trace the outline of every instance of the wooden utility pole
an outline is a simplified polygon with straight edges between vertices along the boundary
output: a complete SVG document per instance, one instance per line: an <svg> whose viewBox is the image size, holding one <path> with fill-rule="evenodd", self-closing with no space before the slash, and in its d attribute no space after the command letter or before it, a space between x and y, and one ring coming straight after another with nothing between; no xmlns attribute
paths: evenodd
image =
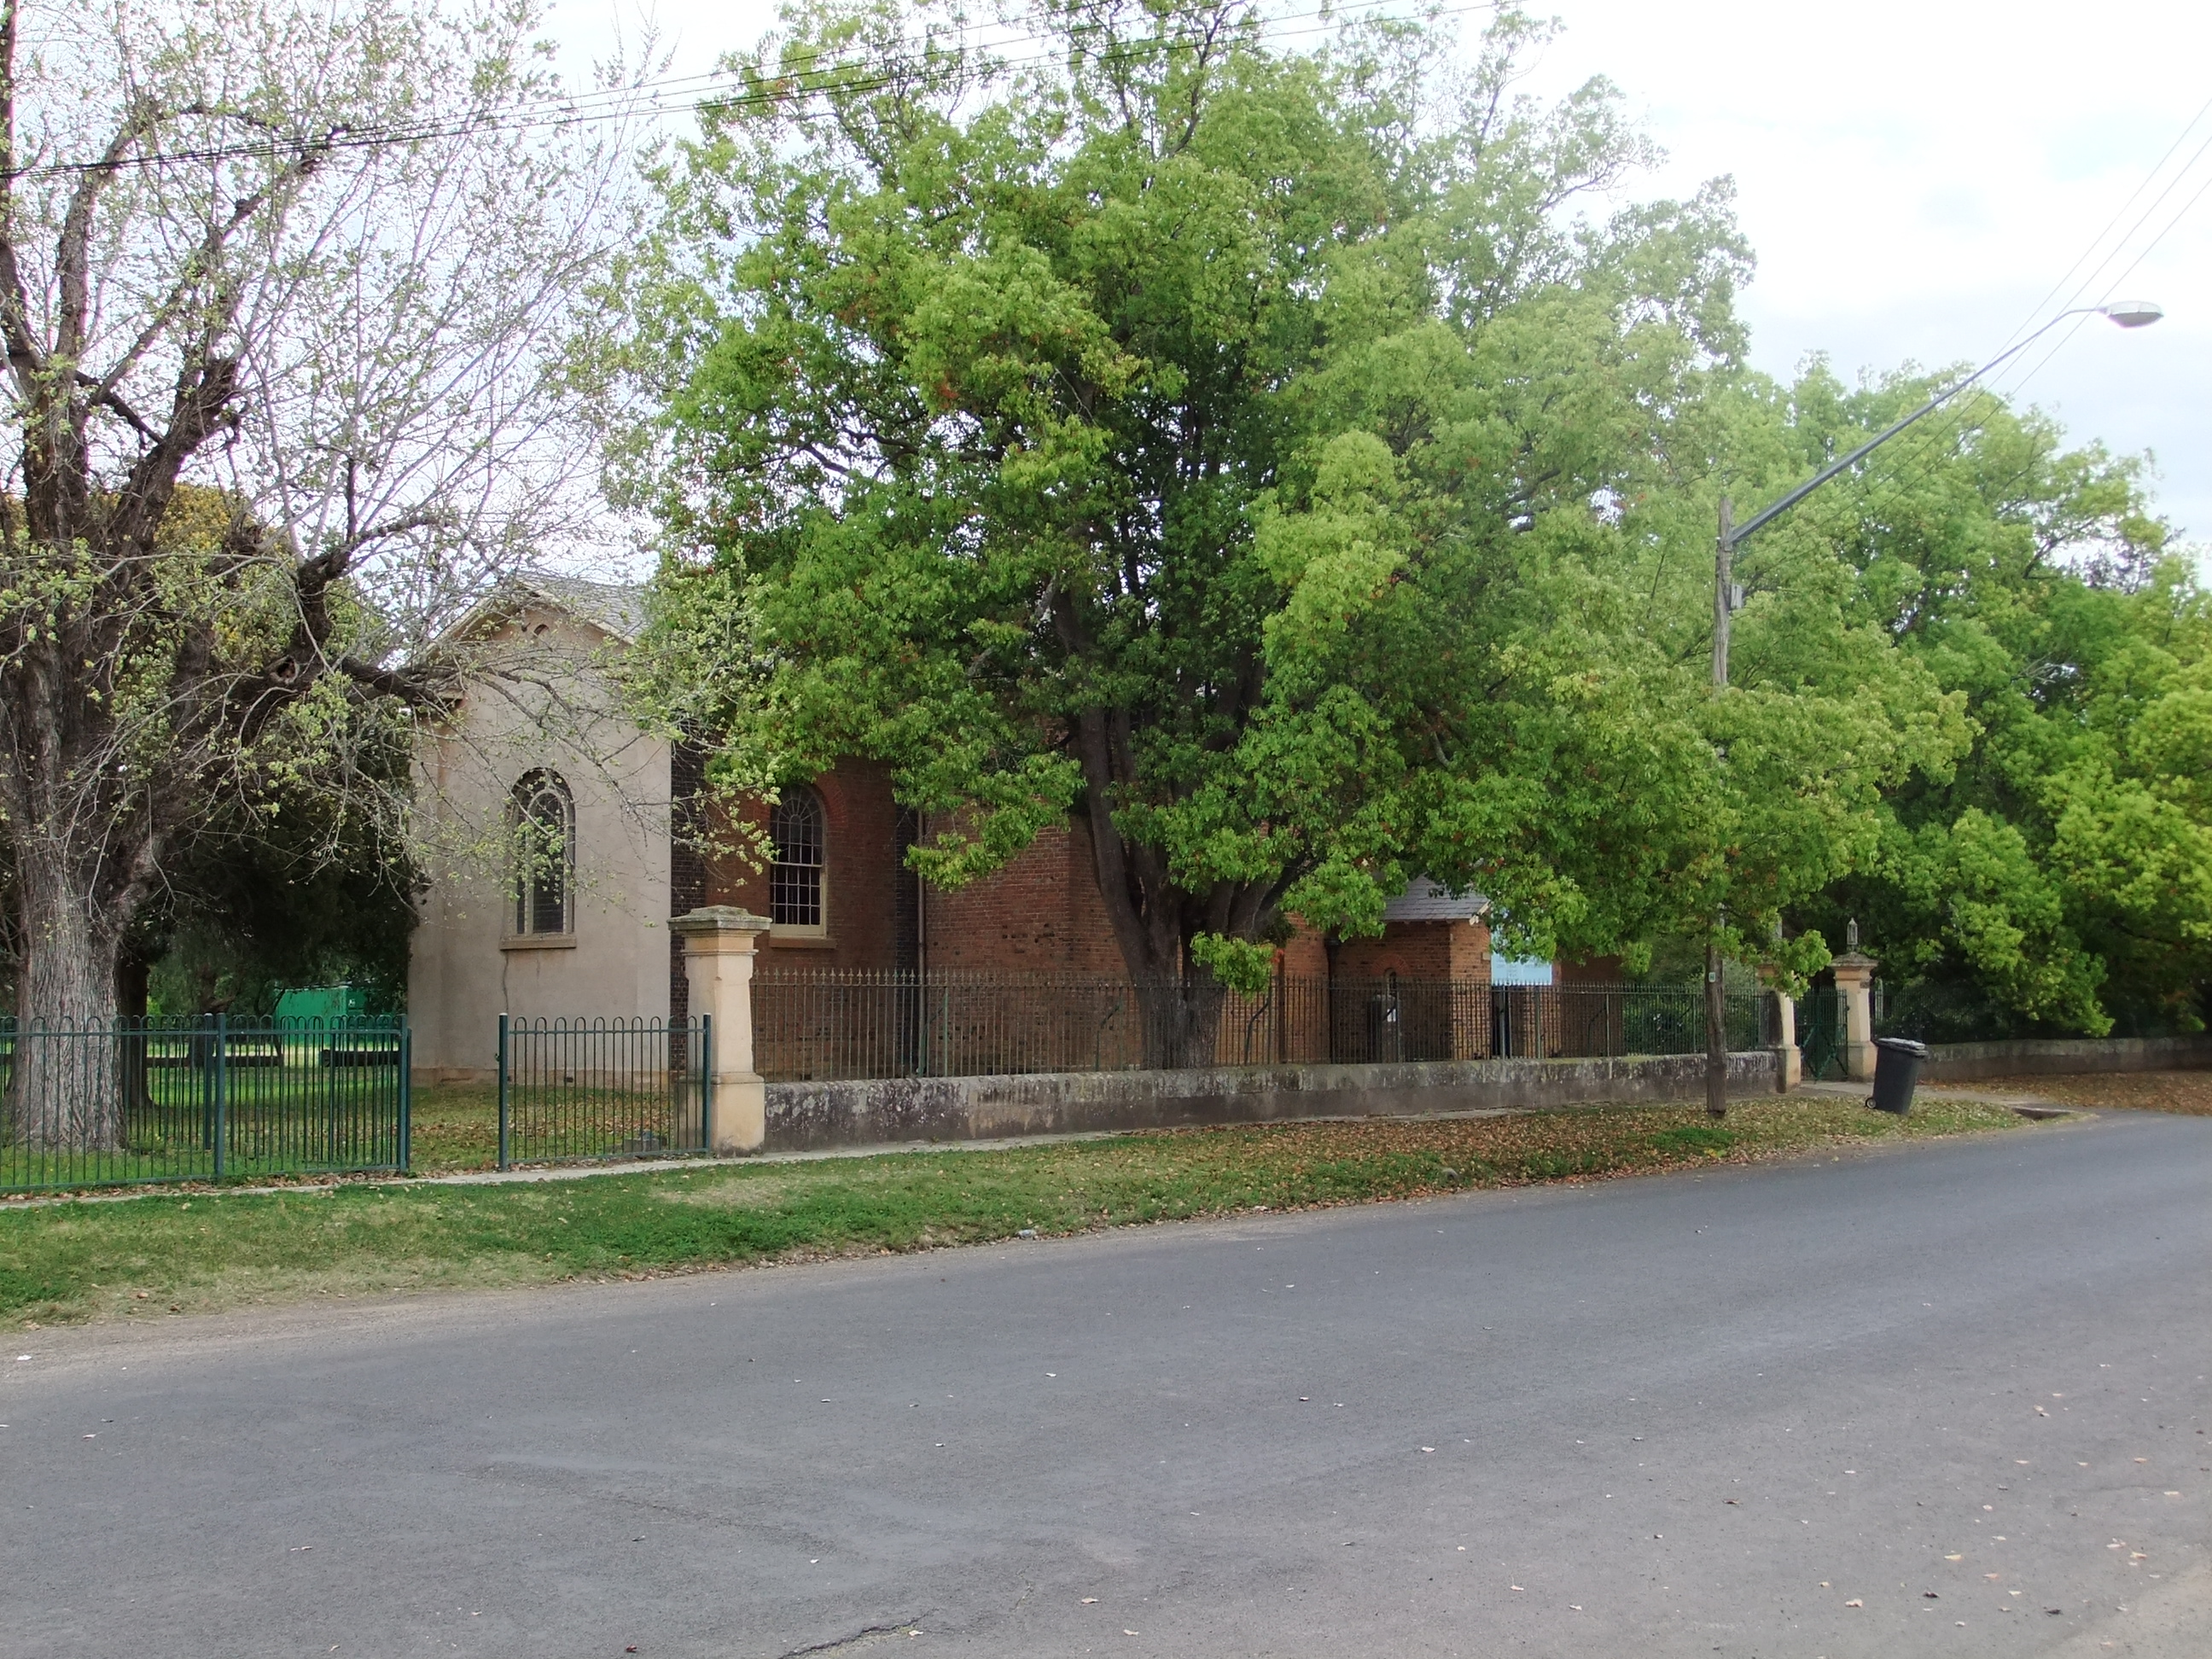
<svg viewBox="0 0 2212 1659"><path fill-rule="evenodd" d="M1723 966L1720 939L1721 916L1717 913L1709 934L1706 954L1705 997L1707 1042L1706 1103L1709 1115L1717 1118L1727 1115L1727 1045ZM1729 633L1732 611L1733 521L1731 501L1723 496L1719 506L1717 544L1711 681L1717 693L1728 685Z"/></svg>
<svg viewBox="0 0 2212 1659"><path fill-rule="evenodd" d="M1731 501L1723 496L1719 505L1717 544L1711 682L1716 690L1724 689L1729 684L1729 660L1733 584L1732 571L1734 537Z"/></svg>

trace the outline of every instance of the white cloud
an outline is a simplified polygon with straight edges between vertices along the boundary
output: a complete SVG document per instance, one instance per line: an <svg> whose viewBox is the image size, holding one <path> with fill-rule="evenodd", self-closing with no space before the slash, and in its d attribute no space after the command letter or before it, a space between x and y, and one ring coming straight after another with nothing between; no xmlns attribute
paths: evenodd
<svg viewBox="0 0 2212 1659"><path fill-rule="evenodd" d="M1759 256L1759 276L1743 301L1759 366L1784 375L1811 352L1826 351L1841 372L1984 361L2058 303L2043 301L2211 94L2212 7L2192 0L2138 0L2118 15L2036 0L1865 0L1850 8L1746 0L1552 0L1568 27L1531 78L1531 89L1556 94L1595 73L1613 79L1670 154L1656 188L1685 192L1713 173L1735 177L1741 222ZM2212 193L2206 196L2122 282L2118 271L2212 175L2210 149L2082 299L2149 296L2170 313L2155 328L2128 334L2100 323L2071 336L2046 365L2000 379L2060 416L2075 438L2158 454L2162 508L2197 539L2212 539L2212 410L2197 390L2212 382ZM683 73L706 69L721 51L750 44L774 19L763 0L662 0L656 9ZM640 12L621 0L564 0L551 21L574 65L605 53L618 29L634 36ZM2189 144L2212 137L2209 114Z"/></svg>

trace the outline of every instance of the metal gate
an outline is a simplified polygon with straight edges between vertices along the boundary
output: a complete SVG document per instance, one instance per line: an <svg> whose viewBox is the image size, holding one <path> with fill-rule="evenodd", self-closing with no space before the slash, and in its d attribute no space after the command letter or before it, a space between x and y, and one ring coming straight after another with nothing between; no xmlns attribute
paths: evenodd
<svg viewBox="0 0 2212 1659"><path fill-rule="evenodd" d="M1802 1057L1802 1074L1808 1080L1842 1080L1846 1077L1845 1052L1846 1031L1844 994L1832 985L1811 988L1798 1006L1797 1019Z"/></svg>
<svg viewBox="0 0 2212 1659"><path fill-rule="evenodd" d="M706 1146L712 1086L712 1021L703 1015L695 1021L647 1019L525 1019L500 1015L498 1039L498 1164L502 1170L518 1163L647 1156L703 1150Z"/></svg>

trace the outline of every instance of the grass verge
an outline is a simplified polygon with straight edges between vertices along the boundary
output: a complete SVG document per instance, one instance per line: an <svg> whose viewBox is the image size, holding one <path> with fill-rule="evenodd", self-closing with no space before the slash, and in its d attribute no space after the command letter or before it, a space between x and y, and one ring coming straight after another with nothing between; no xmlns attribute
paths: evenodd
<svg viewBox="0 0 2212 1659"><path fill-rule="evenodd" d="M255 1196L207 1191L0 1212L0 1316L26 1326L208 1310L257 1302L660 1274L714 1266L914 1249L1193 1217L1416 1198L1449 1191L1595 1179L1716 1163L1743 1163L1848 1144L1903 1140L2022 1126L2006 1108L1928 1097L1902 1122L1844 1099L1813 1098L1740 1104L1718 1125L1696 1107L1585 1108L1497 1119L1304 1123L1146 1133L988 1152L942 1151L520 1184L443 1187L381 1182Z"/></svg>
<svg viewBox="0 0 2212 1659"><path fill-rule="evenodd" d="M2146 1110L2180 1115L2212 1115L2212 1071L2168 1071L2165 1072L2091 1073L2070 1075L2030 1074L1987 1079L1960 1086L2000 1094L2016 1093L2089 1107Z"/></svg>

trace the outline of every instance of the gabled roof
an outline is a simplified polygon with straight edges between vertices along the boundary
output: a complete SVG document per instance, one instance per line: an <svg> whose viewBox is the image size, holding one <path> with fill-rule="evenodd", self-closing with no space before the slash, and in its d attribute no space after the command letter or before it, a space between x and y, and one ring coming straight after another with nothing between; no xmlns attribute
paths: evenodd
<svg viewBox="0 0 2212 1659"><path fill-rule="evenodd" d="M1416 876L1410 880L1404 892L1387 903L1382 915L1386 921L1461 921L1478 919L1488 912L1488 902L1482 895L1470 891L1457 896L1425 876Z"/></svg>
<svg viewBox="0 0 2212 1659"><path fill-rule="evenodd" d="M644 585L604 583L542 570L526 569L505 577L454 624L441 632L435 644L471 637L490 623L512 615L533 600L559 608L600 629L624 645L634 643L647 626L648 590Z"/></svg>
<svg viewBox="0 0 2212 1659"><path fill-rule="evenodd" d="M513 586L569 611L625 643L634 643L647 626L648 588L641 584L609 584L545 572L526 571L510 580Z"/></svg>

